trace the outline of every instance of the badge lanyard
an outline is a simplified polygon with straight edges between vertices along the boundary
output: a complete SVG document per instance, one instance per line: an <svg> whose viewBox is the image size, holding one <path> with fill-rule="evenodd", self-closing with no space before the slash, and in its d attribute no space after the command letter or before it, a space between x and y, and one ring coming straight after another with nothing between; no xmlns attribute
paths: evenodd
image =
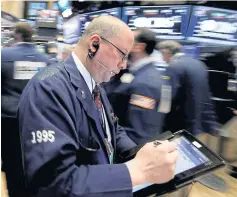
<svg viewBox="0 0 237 197"><path fill-rule="evenodd" d="M106 130L106 122L104 109L102 106L102 109L100 113L101 113L102 117L102 126L101 124L102 128L103 132L104 132L105 140L104 139L106 147L108 156L109 156L109 161L111 165L113 163L113 159L114 151L112 144L109 140L108 137Z"/></svg>

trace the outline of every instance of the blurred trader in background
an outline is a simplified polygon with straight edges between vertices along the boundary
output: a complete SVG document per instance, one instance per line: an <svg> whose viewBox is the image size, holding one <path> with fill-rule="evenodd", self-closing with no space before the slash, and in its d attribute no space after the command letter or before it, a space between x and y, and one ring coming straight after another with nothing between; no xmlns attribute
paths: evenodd
<svg viewBox="0 0 237 197"><path fill-rule="evenodd" d="M168 129L172 131L176 131L180 129L185 129L194 134L200 134L206 132L212 134L218 134L217 126L216 117L213 105L210 99L211 93L210 95L208 80L208 72L205 64L198 60L186 55L181 52L181 46L178 42L172 41L164 41L159 43L159 49L163 55L164 59L169 65L169 69L173 74L173 87L177 88L175 97L172 103L172 109L167 119L167 125Z"/></svg>
<svg viewBox="0 0 237 197"><path fill-rule="evenodd" d="M34 44L32 39L33 31L31 27L26 23L20 22L15 25L14 30L14 35L15 43L10 47L2 48L1 53L1 81L2 85L1 100L1 109L2 131L2 152L3 170L6 171L7 178L9 179L10 177L15 179L19 178L12 173L15 168L17 171L17 165L15 165L18 161L19 157L8 158L12 156L10 155L15 155L14 152L20 150L17 146L16 138L19 134L15 131L16 125L16 119L17 107L23 90L30 79L41 69L45 67L50 62L45 55L37 51ZM8 181L9 186L15 182Z"/></svg>
<svg viewBox="0 0 237 197"><path fill-rule="evenodd" d="M46 44L46 52L47 56L49 59L51 64L56 63L60 62L59 61L57 57L58 55L58 48L57 44L53 42L50 42Z"/></svg>
<svg viewBox="0 0 237 197"><path fill-rule="evenodd" d="M118 125L114 114L104 91L98 83L110 81L110 78L126 67L126 58L132 47L134 38L132 33L128 26L120 20L111 16L102 16L95 19L89 24L71 56L63 63L50 66L38 74L30 81L23 94L19 106L19 121L20 133L23 147L25 178L28 193L33 196L43 197L48 196L61 197L65 196L70 197L82 196L99 197L97 196L112 197L132 196L132 187L146 182L159 183L167 182L174 177L175 164L177 159L177 152L174 144L167 141L158 146L153 143L146 144L137 154L135 158L123 164L115 164L116 160L120 153L135 146L134 142L127 136L123 128Z"/></svg>
<svg viewBox="0 0 237 197"><path fill-rule="evenodd" d="M165 115L169 112L171 105L171 84L168 76L162 76L155 66L157 62L156 58L150 57L156 45L156 37L155 33L147 29L143 28L134 32L135 41L129 56L130 64L128 72L121 76L119 82L116 86L113 86L113 90L108 92L108 96L116 115L118 116L120 125L124 127L128 136L137 144L142 144L162 133L163 126ZM110 86L109 82L106 86Z"/></svg>

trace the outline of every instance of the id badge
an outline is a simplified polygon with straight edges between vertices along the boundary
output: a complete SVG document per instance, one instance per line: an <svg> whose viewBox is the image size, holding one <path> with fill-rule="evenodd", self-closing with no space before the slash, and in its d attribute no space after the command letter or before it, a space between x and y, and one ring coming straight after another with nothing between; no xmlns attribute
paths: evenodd
<svg viewBox="0 0 237 197"><path fill-rule="evenodd" d="M36 73L42 69L47 66L45 62L38 62L20 61L15 61L14 64L14 71L13 78L17 80L28 80L32 78Z"/></svg>
<svg viewBox="0 0 237 197"><path fill-rule="evenodd" d="M109 158L110 165L111 164L113 164L113 154L114 156L113 152L114 152L112 145L108 140L106 137L105 142L105 143L107 151Z"/></svg>
<svg viewBox="0 0 237 197"><path fill-rule="evenodd" d="M161 95L160 102L158 108L158 110L157 111L161 113L169 113L171 109L172 99L172 89L170 85L162 85L161 90Z"/></svg>

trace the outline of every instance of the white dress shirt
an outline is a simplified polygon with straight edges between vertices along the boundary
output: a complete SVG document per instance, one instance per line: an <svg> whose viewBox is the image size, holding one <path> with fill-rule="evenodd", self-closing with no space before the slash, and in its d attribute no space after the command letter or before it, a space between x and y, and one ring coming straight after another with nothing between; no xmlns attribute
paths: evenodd
<svg viewBox="0 0 237 197"><path fill-rule="evenodd" d="M81 74L87 85L92 95L93 88L94 89L96 84L94 79L92 77L88 71L79 59L74 52L72 52L72 56L77 67L77 68ZM106 133L108 137L108 141L111 142L111 135L108 122L106 114L102 103L102 111L105 118L105 125Z"/></svg>

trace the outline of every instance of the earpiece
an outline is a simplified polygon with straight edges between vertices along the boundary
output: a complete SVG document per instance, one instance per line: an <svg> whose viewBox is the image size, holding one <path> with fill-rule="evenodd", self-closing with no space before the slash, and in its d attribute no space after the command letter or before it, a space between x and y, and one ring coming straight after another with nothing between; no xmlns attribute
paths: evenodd
<svg viewBox="0 0 237 197"><path fill-rule="evenodd" d="M93 59L97 52L99 48L99 43L98 42L94 42L92 45L95 49L95 50L93 53L92 51L89 47L88 51L88 57L91 59ZM96 63L97 61L97 64L104 68L106 71L110 73L110 75L115 75L115 73L106 66L105 66L101 63L99 61L95 60Z"/></svg>
<svg viewBox="0 0 237 197"><path fill-rule="evenodd" d="M88 49L88 57L91 59L93 59L97 52L99 48L99 44L97 43L93 43L92 46L96 49L95 52L92 52L91 49Z"/></svg>
<svg viewBox="0 0 237 197"><path fill-rule="evenodd" d="M97 43L93 43L93 47L96 49L95 54L97 52L99 48L99 44Z"/></svg>

